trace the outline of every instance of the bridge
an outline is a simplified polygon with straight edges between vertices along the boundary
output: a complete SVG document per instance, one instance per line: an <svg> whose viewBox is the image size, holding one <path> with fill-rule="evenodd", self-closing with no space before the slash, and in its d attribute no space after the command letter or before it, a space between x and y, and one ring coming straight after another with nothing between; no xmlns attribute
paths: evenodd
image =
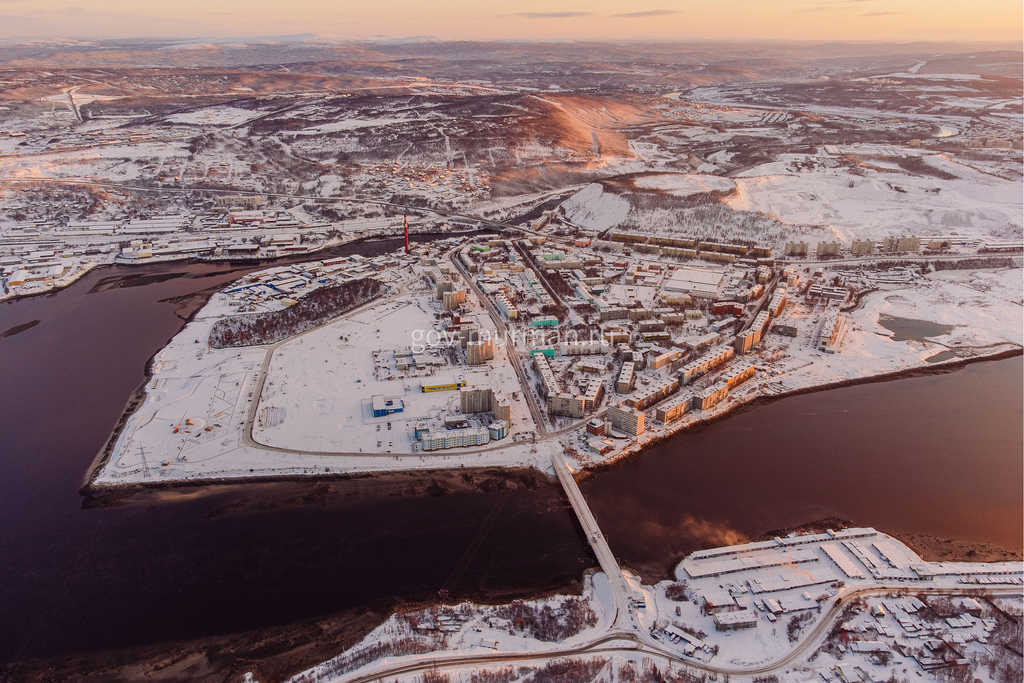
<svg viewBox="0 0 1024 683"><path fill-rule="evenodd" d="M610 630L642 631L641 627L635 616L631 603L636 594L626 580L613 553L599 527L562 454L554 452L551 457L552 464L560 482L576 514L601 567L611 586L614 608L614 616L609 626Z"/></svg>

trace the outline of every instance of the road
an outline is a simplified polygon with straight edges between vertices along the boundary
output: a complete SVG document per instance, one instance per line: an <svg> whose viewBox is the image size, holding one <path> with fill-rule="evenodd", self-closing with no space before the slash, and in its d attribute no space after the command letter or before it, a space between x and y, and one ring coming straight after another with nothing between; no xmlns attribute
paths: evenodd
<svg viewBox="0 0 1024 683"><path fill-rule="evenodd" d="M46 183L103 187L125 191L190 194L197 192L233 196L256 196L309 201L347 201L395 208L410 213L430 213L447 218L458 218L505 230L512 230L528 234L543 236L553 241L573 243L573 239L560 237L532 230L524 227L493 220L480 216L449 211L444 209L400 204L377 199L355 196L336 196L330 197L279 193L259 192L239 188L227 189L217 189L185 187L146 187L86 178L20 178L6 177L0 178L0 182L25 183Z"/></svg>
<svg viewBox="0 0 1024 683"><path fill-rule="evenodd" d="M556 452L551 455L551 461L560 482L576 514L603 571L608 578L611 587L615 612L609 628L613 629L620 628L635 631L642 630L636 620L632 610L631 599L635 595L626 581L616 559L589 508L568 467L562 454Z"/></svg>
<svg viewBox="0 0 1024 683"><path fill-rule="evenodd" d="M397 676L449 668L513 666L526 663L535 664L554 661L574 656L589 656L605 654L643 655L654 656L691 669L717 674L758 676L778 673L808 657L828 634L835 620L850 602L863 597L885 596L895 592L921 594L957 594L969 589L988 596L1020 595L1020 587L967 586L959 590L944 588L929 588L894 584L849 590L837 596L834 603L791 649L777 659L751 666L719 666L686 658L640 634L620 631L602 634L583 644L540 652L479 653L464 653L442 652L406 657L400 662L388 664L384 661L336 679L345 683L369 683Z"/></svg>
<svg viewBox="0 0 1024 683"><path fill-rule="evenodd" d="M241 432L241 442L246 446L270 452L306 455L348 457L375 458L413 457L442 459L452 454L444 451L432 452L403 453L353 452L323 451L272 446L260 443L253 438L252 433L264 385L274 353L280 347L326 326L355 315L370 307L381 305L383 299L375 299L341 316L275 343L262 346L253 346L244 348L265 350L265 355L252 390L252 398L249 402ZM473 449L477 453L499 450L520 445L522 440L511 444L503 443L499 445Z"/></svg>
<svg viewBox="0 0 1024 683"><path fill-rule="evenodd" d="M495 309L490 300L479 288L457 254L457 248L450 251L447 256L450 262L455 266L484 307L505 344L506 353L511 364L518 377L523 394L539 435L545 439L549 434L541 408L535 401L530 388L529 380L518 353L508 334L508 329L500 313Z"/></svg>

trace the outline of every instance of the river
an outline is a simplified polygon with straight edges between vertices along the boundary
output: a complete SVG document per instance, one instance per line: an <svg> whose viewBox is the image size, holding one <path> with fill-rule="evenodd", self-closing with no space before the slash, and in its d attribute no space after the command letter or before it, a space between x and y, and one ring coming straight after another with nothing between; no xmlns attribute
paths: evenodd
<svg viewBox="0 0 1024 683"><path fill-rule="evenodd" d="M104 443L131 393L143 382L146 361L180 328L201 291L222 286L258 266L167 263L141 268L100 268L64 291L0 305L0 586L0 662L235 632L324 615L386 597L427 598L447 584L455 596L502 592L523 595L569 584L595 562L558 487L546 486L493 493L475 492L386 498L363 496L233 514L215 514L241 502L274 498L287 484L256 484L180 491L122 506L87 509L78 493L84 473ZM588 482L583 487L616 552L627 562L664 562L711 542L753 536L773 527L833 514L890 531L905 531L1021 546L1021 358L937 376L857 387L780 400L679 437ZM396 247L396 243L347 247L362 253Z"/></svg>

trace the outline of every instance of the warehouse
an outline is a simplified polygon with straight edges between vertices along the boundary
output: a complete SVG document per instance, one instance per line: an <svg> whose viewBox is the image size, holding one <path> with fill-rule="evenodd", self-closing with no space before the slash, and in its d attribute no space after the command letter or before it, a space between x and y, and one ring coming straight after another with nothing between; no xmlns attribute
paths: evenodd
<svg viewBox="0 0 1024 683"><path fill-rule="evenodd" d="M691 293L707 298L716 298L725 278L724 270L716 269L688 268L677 268L672 275L665 283L664 288L665 292L690 294Z"/></svg>
<svg viewBox="0 0 1024 683"><path fill-rule="evenodd" d="M453 391L466 386L466 382L460 379L456 379L449 377L438 376L423 381L421 385L421 392L426 393L441 391Z"/></svg>

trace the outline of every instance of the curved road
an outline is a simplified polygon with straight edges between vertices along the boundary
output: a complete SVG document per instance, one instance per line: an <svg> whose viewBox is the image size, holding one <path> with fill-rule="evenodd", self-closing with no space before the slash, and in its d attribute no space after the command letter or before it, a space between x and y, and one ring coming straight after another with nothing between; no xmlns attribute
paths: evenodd
<svg viewBox="0 0 1024 683"><path fill-rule="evenodd" d="M767 663L750 666L717 666L682 657L670 650L635 633L624 631L612 631L581 645L542 652L475 654L434 653L416 656L400 663L376 666L370 671L358 671L335 679L347 683L368 683L390 677L437 669L487 665L505 666L528 662L546 662L573 656L583 656L609 653L643 654L662 658L674 663L716 674L743 675L763 675L777 672L804 658L815 648L830 629L835 619L850 601L867 596L884 596L894 591L937 594L957 594L969 589L988 595L1020 595L1019 587L972 586L959 589L916 587L905 584L895 584L850 590L840 595L829 609L793 648L780 657ZM617 641L632 641L632 646L602 647Z"/></svg>

